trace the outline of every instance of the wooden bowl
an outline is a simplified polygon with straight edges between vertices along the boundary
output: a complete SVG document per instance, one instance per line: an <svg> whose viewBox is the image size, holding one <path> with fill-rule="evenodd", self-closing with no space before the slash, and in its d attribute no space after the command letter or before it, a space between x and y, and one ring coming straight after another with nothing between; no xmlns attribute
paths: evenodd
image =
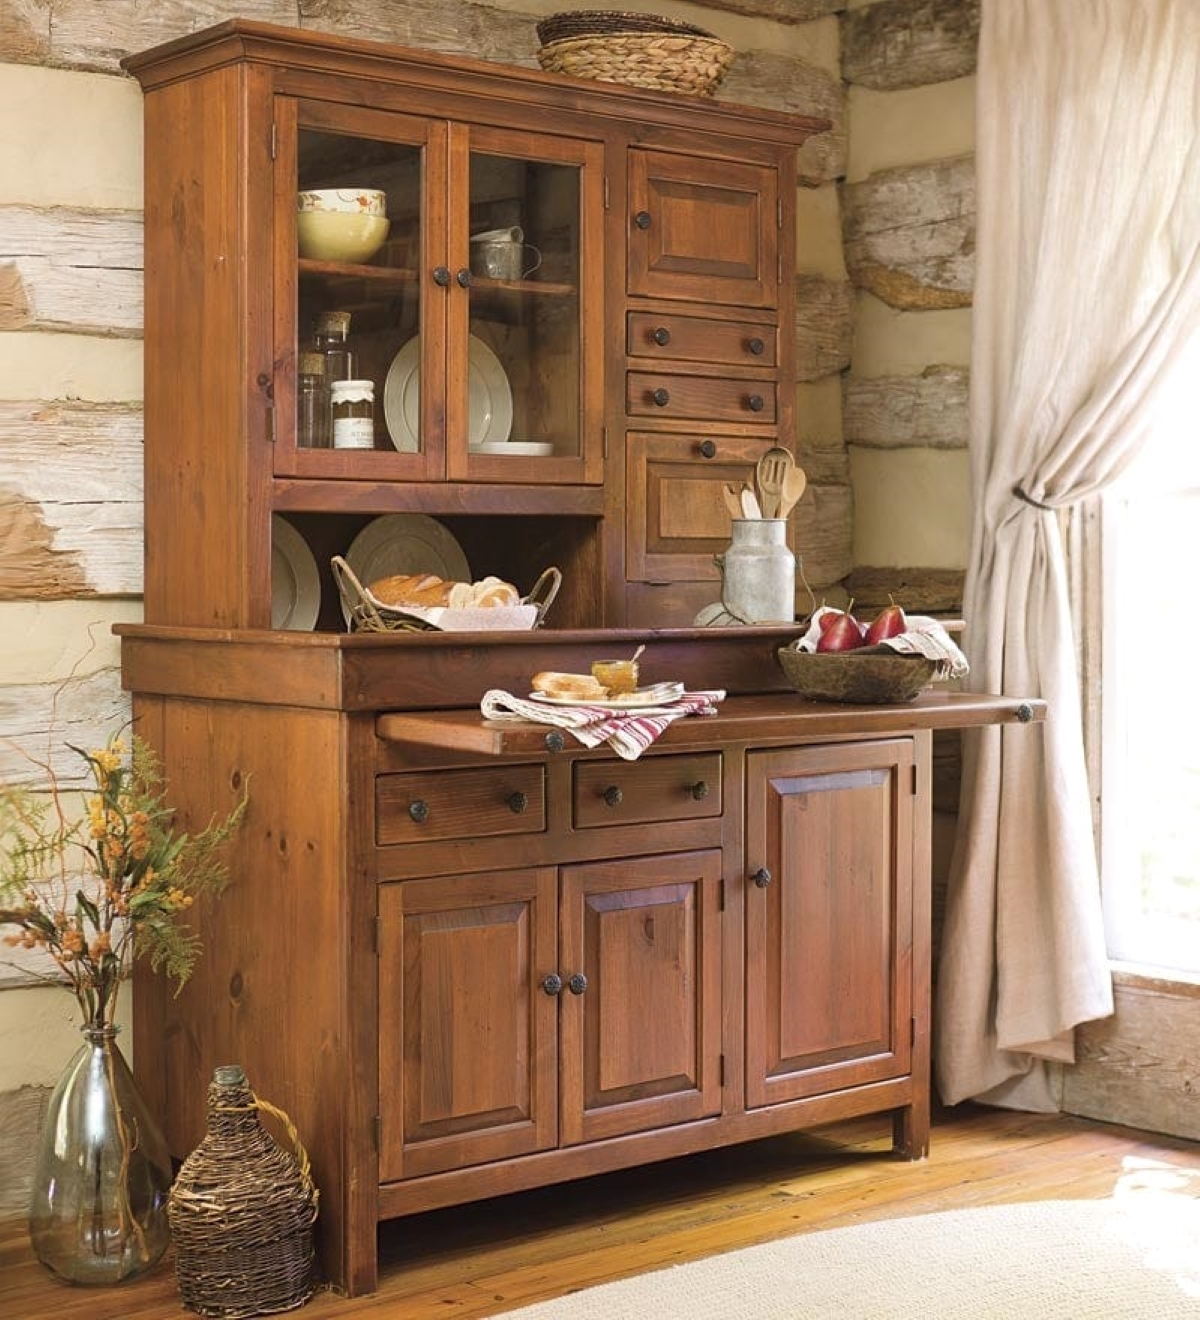
<svg viewBox="0 0 1200 1320"><path fill-rule="evenodd" d="M811 700L857 704L894 704L912 700L933 678L937 662L922 656L901 655L881 648L834 653L811 653L785 647L777 651L778 660L790 684L803 696Z"/></svg>

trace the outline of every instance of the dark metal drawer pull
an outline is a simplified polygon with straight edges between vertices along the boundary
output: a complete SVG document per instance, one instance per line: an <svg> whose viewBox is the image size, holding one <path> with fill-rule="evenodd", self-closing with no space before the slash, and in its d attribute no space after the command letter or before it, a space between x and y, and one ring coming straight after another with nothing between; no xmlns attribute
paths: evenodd
<svg viewBox="0 0 1200 1320"><path fill-rule="evenodd" d="M755 412L759 412L763 410L765 403L763 396L756 394L748 396L747 405L750 410Z"/></svg>
<svg viewBox="0 0 1200 1320"><path fill-rule="evenodd" d="M765 342L760 338L754 337L749 340L747 346L749 351L752 355L759 356L763 354L765 350Z"/></svg>
<svg viewBox="0 0 1200 1320"><path fill-rule="evenodd" d="M603 797L606 804L610 807L614 807L620 804L623 800L623 791L619 786L611 785L604 790Z"/></svg>
<svg viewBox="0 0 1200 1320"><path fill-rule="evenodd" d="M655 328L652 332L651 337L654 343L659 346L665 346L670 343L671 337L670 331L665 327L660 326Z"/></svg>
<svg viewBox="0 0 1200 1320"><path fill-rule="evenodd" d="M651 395L651 399L656 406L665 407L670 401L670 394L667 389L660 387L654 390Z"/></svg>
<svg viewBox="0 0 1200 1320"><path fill-rule="evenodd" d="M445 287L449 285L451 278L450 270L444 266L438 266L433 269L432 276L434 283L441 287Z"/></svg>
<svg viewBox="0 0 1200 1320"><path fill-rule="evenodd" d="M634 222L637 227L642 230L646 230L650 228L651 224L651 216L649 212L645 211L639 211L634 218Z"/></svg>
<svg viewBox="0 0 1200 1320"><path fill-rule="evenodd" d="M754 884L761 889L768 887L771 882L772 877L770 871L765 867L760 867L751 877Z"/></svg>
<svg viewBox="0 0 1200 1320"><path fill-rule="evenodd" d="M706 459L710 459L716 456L717 450L717 444L709 438L700 443L698 447L700 455Z"/></svg>
<svg viewBox="0 0 1200 1320"><path fill-rule="evenodd" d="M423 800L418 799L411 802L408 808L408 813L413 821L417 823L423 823L428 819L430 812L428 804Z"/></svg>
<svg viewBox="0 0 1200 1320"><path fill-rule="evenodd" d="M518 790L511 793L507 799L507 804L510 810L515 814L524 814L528 808L528 796L523 792Z"/></svg>
<svg viewBox="0 0 1200 1320"><path fill-rule="evenodd" d="M709 794L709 787L706 781L701 780L690 786L689 793L693 799L699 801L705 799Z"/></svg>
<svg viewBox="0 0 1200 1320"><path fill-rule="evenodd" d="M546 995L553 997L559 995L563 988L563 981L560 975L556 973L550 973L542 979L541 987Z"/></svg>
<svg viewBox="0 0 1200 1320"><path fill-rule="evenodd" d="M580 995L586 991L588 983L586 976L582 973L575 973L568 979L567 986L573 995Z"/></svg>
<svg viewBox="0 0 1200 1320"><path fill-rule="evenodd" d="M471 286L472 280L471 271L467 268L460 268L456 274L456 280L460 287L467 288Z"/></svg>

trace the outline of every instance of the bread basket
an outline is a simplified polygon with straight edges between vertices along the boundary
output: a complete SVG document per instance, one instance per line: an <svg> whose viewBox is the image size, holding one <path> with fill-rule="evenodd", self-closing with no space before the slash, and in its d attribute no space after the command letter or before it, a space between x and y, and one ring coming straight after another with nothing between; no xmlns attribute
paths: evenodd
<svg viewBox="0 0 1200 1320"><path fill-rule="evenodd" d="M713 96L735 56L734 49L722 40L688 25L665 26L668 20L661 20L662 26L652 29L591 31L576 29L580 34L546 41L536 53L543 70L593 80L631 85L656 90L704 96Z"/></svg>
<svg viewBox="0 0 1200 1320"><path fill-rule="evenodd" d="M925 656L901 654L883 647L862 648L844 652L808 652L789 646L777 650L778 661L791 686L809 700L854 704L896 704L913 700L934 678L938 662Z"/></svg>
<svg viewBox="0 0 1200 1320"><path fill-rule="evenodd" d="M451 609L444 607L399 607L381 602L360 581L346 560L336 555L330 561L341 602L343 615L349 631L522 631L538 627L556 596L562 581L561 571L552 565L542 572L528 594L516 606L491 608Z"/></svg>

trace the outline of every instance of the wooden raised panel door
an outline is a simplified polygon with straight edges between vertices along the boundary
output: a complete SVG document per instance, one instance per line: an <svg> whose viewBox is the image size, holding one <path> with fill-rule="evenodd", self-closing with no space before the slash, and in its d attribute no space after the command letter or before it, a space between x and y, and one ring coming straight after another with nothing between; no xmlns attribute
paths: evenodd
<svg viewBox="0 0 1200 1320"><path fill-rule="evenodd" d="M384 885L380 892L379 1040L380 1182L387 1182L553 1148L557 1137L555 1040L558 1002L540 988L544 974L555 967L556 876L552 867Z"/></svg>
<svg viewBox="0 0 1200 1320"><path fill-rule="evenodd" d="M749 307L774 307L778 300L778 175L771 166L635 148L629 154L628 292L633 295Z"/></svg>
<svg viewBox="0 0 1200 1320"><path fill-rule="evenodd" d="M897 739L752 753L747 758L746 882L746 1090L748 1107L758 1107L906 1075L912 1069L912 910L915 765L911 740Z"/></svg>
<svg viewBox="0 0 1200 1320"><path fill-rule="evenodd" d="M561 883L560 966L565 985L560 1004L561 1143L565 1146L702 1118L720 1112L720 915L721 854L718 849L563 867ZM578 973L586 977L586 987L573 994L570 978Z"/></svg>

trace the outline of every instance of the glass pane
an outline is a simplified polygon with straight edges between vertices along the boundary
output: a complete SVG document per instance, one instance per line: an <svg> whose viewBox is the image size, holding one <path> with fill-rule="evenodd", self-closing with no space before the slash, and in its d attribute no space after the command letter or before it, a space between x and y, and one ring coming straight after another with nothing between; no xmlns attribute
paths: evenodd
<svg viewBox="0 0 1200 1320"><path fill-rule="evenodd" d="M297 446L302 447L419 451L419 266L421 230L421 148L415 145L377 141L301 129L298 142L298 243ZM368 382L372 388L335 388L337 380Z"/></svg>
<svg viewBox="0 0 1200 1320"><path fill-rule="evenodd" d="M580 453L580 179L577 167L474 152L470 160L470 248L472 277L470 306L469 381L469 446L472 452L509 457L574 457Z"/></svg>

